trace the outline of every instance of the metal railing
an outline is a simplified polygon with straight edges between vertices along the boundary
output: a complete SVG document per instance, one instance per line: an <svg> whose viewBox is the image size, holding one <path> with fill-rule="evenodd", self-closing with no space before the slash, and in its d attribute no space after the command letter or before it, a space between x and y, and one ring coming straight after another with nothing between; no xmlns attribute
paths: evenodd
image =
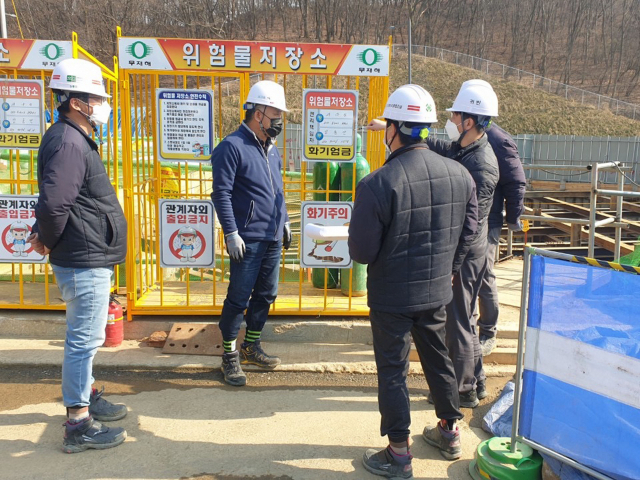
<svg viewBox="0 0 640 480"><path fill-rule="evenodd" d="M615 240L613 253L616 260L620 258L622 234L622 229L626 229L630 226L622 220L623 197L640 197L640 192L624 191L625 172L630 169L624 167L618 162L603 162L584 166L562 165L529 165L523 168L528 169L542 169L566 171L583 171L589 174L591 186L590 195L589 219L554 217L539 215L521 215L521 219L549 224L568 223L572 225L583 225L588 227L588 258L594 258L595 249L596 228L607 225L615 229ZM609 217L602 220L597 220L597 207L598 195L604 195L616 197L616 213L614 218ZM610 171L616 172L617 190L599 189L599 173ZM507 237L507 255L511 255L513 246L513 232L509 230Z"/></svg>
<svg viewBox="0 0 640 480"><path fill-rule="evenodd" d="M634 119L640 115L640 106L611 97L568 85L537 74L486 59L437 47L421 45L412 45L412 54L416 54L439 59L446 62L471 68L490 75L494 75L548 92L582 104L594 106L599 109L607 108L614 113ZM408 51L408 46L404 44L393 44L392 49L393 54L404 51Z"/></svg>

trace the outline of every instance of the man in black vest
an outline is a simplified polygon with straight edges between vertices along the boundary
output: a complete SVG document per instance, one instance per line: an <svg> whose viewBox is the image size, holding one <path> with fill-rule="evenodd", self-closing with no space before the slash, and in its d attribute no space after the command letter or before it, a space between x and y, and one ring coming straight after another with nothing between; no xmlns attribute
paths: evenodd
<svg viewBox="0 0 640 480"><path fill-rule="evenodd" d="M45 132L38 154L38 176L39 198L35 208L36 222L28 240L39 254L48 255L62 297L66 303L67 328L62 373L62 391L64 404L67 410L63 448L66 453L77 453L91 448L100 449L115 447L125 441L126 433L123 428L109 428L98 422L119 420L128 414L125 405L113 405L102 397L102 391L93 388L92 365L97 350L104 342L113 267L126 259L127 224L116 194L98 152L98 147L90 135L93 130L109 121L111 110L99 67L87 61L76 59L68 59L59 63L52 72L50 86L59 103L59 120Z"/></svg>
<svg viewBox="0 0 640 480"><path fill-rule="evenodd" d="M410 402L406 381L412 335L415 343L430 390L434 392L436 413L440 420L435 428L424 430L423 439L440 449L445 458L453 460L461 456L460 436L456 421L463 417L459 409L458 389L452 363L445 344L446 306L452 298L452 276L459 269L471 238L475 235L477 211L474 183L466 168L430 151L424 141L437 118L434 100L423 88L416 85L404 85L388 98L384 114L386 120L385 143L391 153L384 166L364 178L358 185L349 232L349 250L353 260L368 265L368 299L378 377L379 409L382 415L381 435L389 437L389 446L381 451L368 450L363 457L364 468L375 474L395 478L412 478L411 455L409 451Z"/></svg>

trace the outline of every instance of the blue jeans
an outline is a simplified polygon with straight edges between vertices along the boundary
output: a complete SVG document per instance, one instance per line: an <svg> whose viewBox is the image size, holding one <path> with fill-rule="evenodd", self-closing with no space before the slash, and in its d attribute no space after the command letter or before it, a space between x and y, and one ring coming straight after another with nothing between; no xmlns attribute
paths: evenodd
<svg viewBox="0 0 640 480"><path fill-rule="evenodd" d="M267 319L270 306L276 299L278 288L278 277L282 246L281 241L255 241L245 243L246 250L243 261L239 263L231 261L230 266L230 277L228 290L219 321L219 326L225 341L230 341L236 339L242 323L245 309L247 329L253 331L262 331Z"/></svg>
<svg viewBox="0 0 640 480"><path fill-rule="evenodd" d="M62 373L62 386L63 402L65 407L83 407L89 405L92 385L94 381L92 374L93 359L98 349L104 342L108 311L109 298L113 268L68 268L52 265L59 289L66 304L66 316L67 326Z"/></svg>

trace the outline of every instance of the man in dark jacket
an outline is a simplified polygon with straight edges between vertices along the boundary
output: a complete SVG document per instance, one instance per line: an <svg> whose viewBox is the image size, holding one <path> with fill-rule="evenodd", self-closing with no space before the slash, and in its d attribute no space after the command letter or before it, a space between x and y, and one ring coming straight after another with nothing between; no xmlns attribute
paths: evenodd
<svg viewBox="0 0 640 480"><path fill-rule="evenodd" d="M496 95L488 83L480 80L470 80L463 84L453 105L448 111L452 112L445 128L452 142L428 139L427 143L432 150L457 161L469 171L475 182L478 207L478 227L476 235L465 257L460 270L453 280L453 299L447 307L447 321L446 330L447 346L455 369L459 390L461 407L475 408L481 399L486 397L485 377L480 346L473 315L478 294L486 266L485 261L487 243L488 217L499 175L498 164L484 130L498 114L498 103ZM435 393L431 391L433 399Z"/></svg>
<svg viewBox="0 0 640 480"><path fill-rule="evenodd" d="M50 86L59 101L59 120L45 132L38 154L38 175L39 197L35 210L36 220L29 241L38 253L48 255L63 299L66 303L67 328L62 373L62 394L67 413L63 448L66 453L80 452L90 448L103 449L117 446L125 440L126 432L121 428L108 428L97 422L119 420L127 414L126 406L111 404L102 397L102 393L93 388L92 365L97 350L104 342L113 267L126 259L127 224L116 194L99 155L97 146L90 136L92 129L109 121L111 110L99 67L85 60L69 59L59 63L53 71Z"/></svg>
<svg viewBox="0 0 640 480"><path fill-rule="evenodd" d="M445 458L452 460L461 456L460 436L456 421L463 417L459 409L457 384L444 340L445 307L452 297L451 276L456 272L475 233L477 210L473 180L463 167L430 151L424 142L431 124L437 121L435 105L429 93L417 85L405 85L394 92L388 99L384 113L386 121L385 142L391 153L384 166L367 176L358 184L349 231L349 251L353 260L368 265L368 301L378 376L378 394L382 436L388 436L389 446L382 451L368 450L363 457L364 468L375 474L397 478L412 478L411 457L409 449L410 404L406 381L412 335L416 346L429 387L434 393L436 413L440 421L434 429L425 428L423 435L427 442L439 448Z"/></svg>
<svg viewBox="0 0 640 480"><path fill-rule="evenodd" d="M494 194L494 198L488 221L488 246L486 252L486 269L480 289L478 307L480 317L477 322L479 329L479 339L483 356L489 355L495 347L499 314L499 304L494 265L495 259L504 220L503 208L506 212L506 220L509 230L516 232L522 230L522 223L519 218L524 212L524 200L526 188L526 179L516 144L511 136L494 122L487 130L486 134L498 161L499 171L499 180Z"/></svg>
<svg viewBox="0 0 640 480"><path fill-rule="evenodd" d="M275 82L264 80L252 85L247 99L245 120L237 131L227 136L215 149L212 155L213 177L213 199L217 215L223 230L228 253L231 258L229 286L219 323L223 338L224 351L222 369L225 381L230 385L243 386L247 382L240 364L253 364L270 369L280 364L280 358L265 353L261 345L260 338L271 305L276 299L278 287L278 271L282 248L288 249L291 242L291 231L285 202L281 172L282 160L272 140L282 131L282 114L287 111L283 88ZM239 354L236 348L236 341L243 320L245 308L247 329Z"/></svg>

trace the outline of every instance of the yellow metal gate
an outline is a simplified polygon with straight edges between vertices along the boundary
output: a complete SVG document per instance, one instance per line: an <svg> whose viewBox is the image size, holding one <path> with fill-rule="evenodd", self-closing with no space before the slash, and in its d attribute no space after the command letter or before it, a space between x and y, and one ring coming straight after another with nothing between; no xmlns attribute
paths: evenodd
<svg viewBox="0 0 640 480"><path fill-rule="evenodd" d="M119 78L122 121L122 147L125 201L125 214L129 223L127 270L128 320L134 315L169 314L220 314L228 283L228 260L223 243L222 231L218 228L215 249L216 262L213 268L164 268L160 265L159 218L158 200L164 198L209 199L212 189L211 167L208 163L195 165L185 161L159 163L156 144L158 138L156 88L206 89L214 92L215 133L219 140L236 129L244 116L242 106L252 82L265 77L283 84L290 110L296 110L304 88L353 89L359 92L360 103L368 106L358 120L359 126L382 114L388 94L388 73L380 75L370 66L384 54L388 65L390 47L311 44L141 38L123 37L118 29L120 71ZM271 310L274 315L367 315L366 297L353 297L350 287L347 296L334 289L312 287L308 273L299 263L300 207L303 200L311 200L314 193L323 192L328 200L331 193L355 193L355 184L336 192L328 185L315 191L307 177L307 163L302 161L299 172L289 171L287 131L285 118L283 154L285 196L294 233L293 247L282 255L279 295ZM367 135L367 158L373 171L384 162L383 132ZM355 73L337 75L345 69L337 53L359 51L362 59L368 48L373 58ZM252 56L256 52L265 56L272 53L268 68ZM299 68L301 58L314 58L315 65ZM298 54L298 70L290 54L285 57L284 50ZM325 58L328 66L325 70L313 69ZM248 67L239 67L238 58L247 62ZM239 57L239 52L250 56Z"/></svg>
<svg viewBox="0 0 640 480"><path fill-rule="evenodd" d="M71 41L0 39L3 50L9 50L5 55L8 59L0 70L1 79L9 79L38 80L43 81L45 129L53 122L55 105L53 95L47 87L51 73L56 63L66 58L83 58L98 64L102 69L107 91L112 97L111 102L114 112L114 121L108 125L101 127L97 135L102 159L116 189L120 191L122 179L119 165L118 118L117 60L114 56L114 69L111 70L99 62L78 44L77 34L73 33ZM0 264L0 309L34 309L65 310L65 305L60 297L52 270L48 263L37 264L29 263L8 262ZM38 194L37 175L37 149L27 150L18 146L0 150L0 195L9 196L29 196ZM120 281L120 274L124 272L123 268L116 267L114 290L118 289L120 284L124 285L124 277Z"/></svg>

